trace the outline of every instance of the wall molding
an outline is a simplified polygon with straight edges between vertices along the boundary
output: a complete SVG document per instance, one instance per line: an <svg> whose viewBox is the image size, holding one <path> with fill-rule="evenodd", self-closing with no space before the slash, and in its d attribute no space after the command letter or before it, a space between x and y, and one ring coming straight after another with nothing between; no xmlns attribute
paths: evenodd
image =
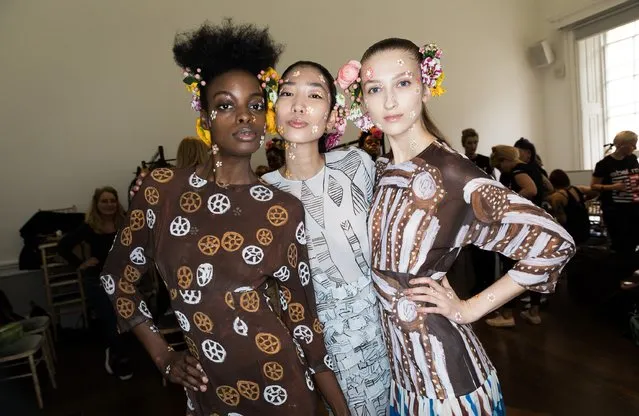
<svg viewBox="0 0 639 416"><path fill-rule="evenodd" d="M624 3L631 3L637 0L627 1L629 0L595 0L590 4L579 8L570 12L547 17L547 21L556 29L558 30L566 27L597 14Z"/></svg>

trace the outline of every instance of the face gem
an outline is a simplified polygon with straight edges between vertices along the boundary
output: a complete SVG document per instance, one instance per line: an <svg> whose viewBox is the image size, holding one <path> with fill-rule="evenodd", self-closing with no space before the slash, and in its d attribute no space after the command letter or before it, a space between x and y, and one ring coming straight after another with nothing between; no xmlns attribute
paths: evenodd
<svg viewBox="0 0 639 416"><path fill-rule="evenodd" d="M319 127L317 125L313 125L315 126L312 126L312 134L316 134L319 130Z"/></svg>
<svg viewBox="0 0 639 416"><path fill-rule="evenodd" d="M367 79L371 79L373 76L373 70L370 68L369 67L366 71L365 76L366 74Z"/></svg>
<svg viewBox="0 0 639 416"><path fill-rule="evenodd" d="M301 71L297 70L293 72L292 75L294 77L298 77L300 74L300 72Z"/></svg>
<svg viewBox="0 0 639 416"><path fill-rule="evenodd" d="M326 80L324 76L320 74L319 76L319 80L323 83L326 84Z"/></svg>
<svg viewBox="0 0 639 416"><path fill-rule="evenodd" d="M405 60L399 59L398 58L397 63L398 65L403 66L405 62L403 61Z"/></svg>

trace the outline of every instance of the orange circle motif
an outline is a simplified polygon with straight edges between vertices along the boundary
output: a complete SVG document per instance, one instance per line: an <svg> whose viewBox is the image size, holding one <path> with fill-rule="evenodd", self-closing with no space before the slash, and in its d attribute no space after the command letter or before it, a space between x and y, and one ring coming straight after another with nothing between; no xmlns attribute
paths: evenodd
<svg viewBox="0 0 639 416"><path fill-rule="evenodd" d="M187 336L183 336L186 344L189 351L195 358L199 360L199 353L197 347L192 339Z"/></svg>
<svg viewBox="0 0 639 416"><path fill-rule="evenodd" d="M231 231L224 233L221 243L223 249L229 252L233 252L238 250L242 245L244 241L244 237L240 234L236 232Z"/></svg>
<svg viewBox="0 0 639 416"><path fill-rule="evenodd" d="M237 382L237 389L240 395L246 399L254 401L258 399L260 395L260 388L258 384L254 382L245 380L241 380Z"/></svg>
<svg viewBox="0 0 639 416"><path fill-rule="evenodd" d="M288 310L290 318L292 322L299 322L303 320L304 320L304 306L299 303L290 303L289 306Z"/></svg>
<svg viewBox="0 0 639 416"><path fill-rule="evenodd" d="M234 388L226 385L222 385L217 388L216 391L217 396L226 404L230 406L238 406L240 399L240 395L238 391Z"/></svg>
<svg viewBox="0 0 639 416"><path fill-rule="evenodd" d="M193 273L191 269L187 266L181 266L177 271L177 284L183 289L188 289L193 281Z"/></svg>
<svg viewBox="0 0 639 416"><path fill-rule="evenodd" d="M203 313L198 311L193 316L193 320L195 324L202 332L207 333L211 333L213 328L213 323L209 316Z"/></svg>
<svg viewBox="0 0 639 416"><path fill-rule="evenodd" d="M216 254L220 247L220 241L218 237L211 235L206 235L198 241L198 247L202 253L208 256L212 256Z"/></svg>
<svg viewBox="0 0 639 416"><path fill-rule="evenodd" d="M135 308L134 302L128 299L124 298L118 298L116 302L116 306L117 310L121 317L125 319L129 319L133 315Z"/></svg>
<svg viewBox="0 0 639 416"><path fill-rule="evenodd" d="M160 183L167 183L173 178L174 174L172 170L167 168L157 168L159 169L154 169L151 173L151 177L156 181Z"/></svg>
<svg viewBox="0 0 639 416"><path fill-rule="evenodd" d="M233 296L231 292L226 292L225 295L225 302L231 309L235 310L235 308Z"/></svg>
<svg viewBox="0 0 639 416"><path fill-rule="evenodd" d="M245 311L250 312L255 312L259 309L260 301L259 295L256 291L252 290L251 291L245 292L240 296L240 305Z"/></svg>
<svg viewBox="0 0 639 416"><path fill-rule="evenodd" d="M281 292L282 292L282 296L286 302L287 304L291 302L292 297L291 293L288 288L284 287L282 287Z"/></svg>
<svg viewBox="0 0 639 416"><path fill-rule="evenodd" d="M160 198L159 192L155 187L149 186L144 191L145 200L151 205L155 205L159 202L159 198Z"/></svg>
<svg viewBox="0 0 639 416"><path fill-rule="evenodd" d="M131 245L132 241L132 235L131 228L129 227L125 227L122 231L120 235L120 241L122 245L127 246L127 247Z"/></svg>
<svg viewBox="0 0 639 416"><path fill-rule="evenodd" d="M259 244L266 246L270 245L273 240L273 234L270 229L263 228L261 228L257 230L256 234L256 238Z"/></svg>
<svg viewBox="0 0 639 416"><path fill-rule="evenodd" d="M279 352L281 348L281 343L279 339L274 334L260 332L255 336L255 340L256 344L261 351L269 355L273 355Z"/></svg>
<svg viewBox="0 0 639 416"><path fill-rule="evenodd" d="M323 327L320 321L316 318L315 318L312 327L313 325L313 330L318 334L322 334L323 332Z"/></svg>
<svg viewBox="0 0 639 416"><path fill-rule="evenodd" d="M283 207L279 205L271 206L267 212L267 218L270 223L274 226L278 227L283 225L287 223L288 219L288 214L287 210Z"/></svg>
<svg viewBox="0 0 639 416"><path fill-rule="evenodd" d="M201 207L202 201L200 195L192 191L188 191L181 195L180 202L180 206L183 211L188 213L192 213L197 211Z"/></svg>
<svg viewBox="0 0 639 416"><path fill-rule="evenodd" d="M140 279L141 275L139 271L135 268L130 265L127 265L124 270L124 278L130 282L135 283Z"/></svg>
<svg viewBox="0 0 639 416"><path fill-rule="evenodd" d="M120 279L118 283L118 286L123 293L128 294L130 295L135 294L135 286L124 279Z"/></svg>
<svg viewBox="0 0 639 416"><path fill-rule="evenodd" d="M177 297L178 292L177 291L177 290L173 288L171 289L170 290L170 296L171 300L175 300Z"/></svg>
<svg viewBox="0 0 639 416"><path fill-rule="evenodd" d="M144 227L145 223L145 219L144 212L141 210L133 210L130 215L130 230L132 231L136 231L140 230Z"/></svg>
<svg viewBox="0 0 639 416"><path fill-rule="evenodd" d="M283 367L279 363L272 361L266 362L263 366L263 372L266 377L274 381L278 381L282 379L284 371Z"/></svg>
<svg viewBox="0 0 639 416"><path fill-rule="evenodd" d="M297 248L295 244L291 243L288 248L287 253L288 260L290 265L294 268L298 267L297 266L297 259L298 255Z"/></svg>

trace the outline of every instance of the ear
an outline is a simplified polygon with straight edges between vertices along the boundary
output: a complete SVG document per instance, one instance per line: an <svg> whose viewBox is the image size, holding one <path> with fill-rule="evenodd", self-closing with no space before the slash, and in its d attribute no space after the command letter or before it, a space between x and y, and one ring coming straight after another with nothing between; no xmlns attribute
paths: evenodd
<svg viewBox="0 0 639 416"><path fill-rule="evenodd" d="M330 132L334 130L336 125L337 114L337 110L333 109L330 113L327 121L326 128L326 132Z"/></svg>
<svg viewBox="0 0 639 416"><path fill-rule="evenodd" d="M200 113L201 124L205 129L210 130L211 128L211 126L208 114L203 110L201 110Z"/></svg>
<svg viewBox="0 0 639 416"><path fill-rule="evenodd" d="M429 88L425 85L423 85L424 91L422 96L422 100L423 104L427 104L428 101L432 98L432 94L430 88Z"/></svg>

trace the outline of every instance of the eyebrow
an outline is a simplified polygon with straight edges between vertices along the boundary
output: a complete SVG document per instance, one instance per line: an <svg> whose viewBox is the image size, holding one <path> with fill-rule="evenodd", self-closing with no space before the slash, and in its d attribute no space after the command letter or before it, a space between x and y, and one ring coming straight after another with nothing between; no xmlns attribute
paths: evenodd
<svg viewBox="0 0 639 416"><path fill-rule="evenodd" d="M328 91L324 85L320 83L313 82L308 84L309 85L312 87L319 88L323 89L324 91L328 92ZM292 81L286 81L281 85L284 86L289 85L293 86L298 84L297 83Z"/></svg>
<svg viewBox="0 0 639 416"><path fill-rule="evenodd" d="M391 79L394 80L395 80L400 78L404 76L410 76L406 73L411 73L412 75L412 71L404 71L396 75ZM362 84L365 86L370 83L379 83L382 82L375 79L371 79Z"/></svg>
<svg viewBox="0 0 639 416"><path fill-rule="evenodd" d="M223 90L221 91L216 92L212 98L214 99L221 95L226 95L230 96L234 99L236 99L236 97L232 93L228 91ZM259 92L255 92L251 94L250 97L263 97L263 94Z"/></svg>

